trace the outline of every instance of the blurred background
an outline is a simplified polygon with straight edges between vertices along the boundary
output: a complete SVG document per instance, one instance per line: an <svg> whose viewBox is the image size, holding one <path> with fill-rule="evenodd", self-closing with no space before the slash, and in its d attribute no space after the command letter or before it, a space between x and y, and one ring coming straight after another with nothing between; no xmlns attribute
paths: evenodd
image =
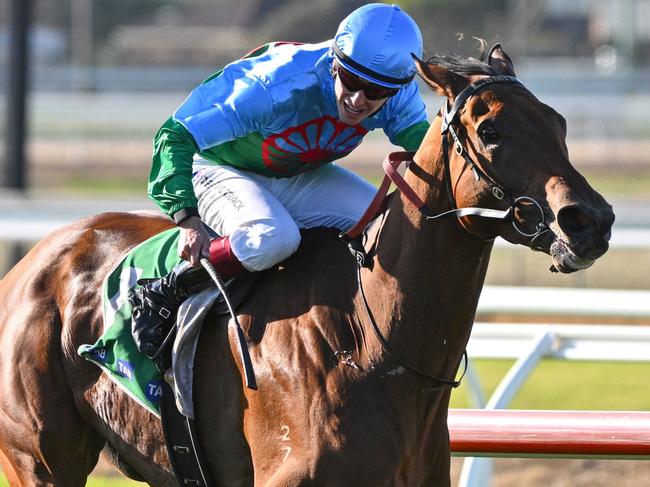
<svg viewBox="0 0 650 487"><path fill-rule="evenodd" d="M0 277L46 232L84 215L110 210L155 209L145 196L153 134L197 84L220 67L270 39L319 42L332 38L341 19L366 1L345 0L0 0ZM574 164L613 205L617 218L610 252L591 269L571 275L550 274L548 257L500 242L495 248L487 280L490 286L535 286L648 290L650 279L650 0L407 0L395 2L412 15L422 30L426 52L477 55L476 37L501 44L514 61L517 74L535 95L564 115L568 123L568 149ZM382 158L393 149L381 133L374 133L342 163L378 183ZM422 87L430 116L436 113L442 101ZM28 20L26 51L16 51L15 40ZM609 322L644 324L648 319L620 316L609 316ZM628 464L625 470L648 478L648 467ZM600 485L592 478L581 483L528 483L523 485ZM574 477L591 467L587 464L566 464ZM508 467L497 485L521 485L519 477L508 483ZM616 471L616 485L639 485L641 481L621 482L620 471ZM25 94L24 133L19 98ZM647 365L637 371L647 381L650 376ZM26 65L25 78L15 75L22 62ZM24 154L15 144L24 135ZM19 158L24 158L24 169L16 169ZM510 469L530 468L530 461ZM500 317L486 314L478 318L492 320Z"/></svg>
<svg viewBox="0 0 650 487"><path fill-rule="evenodd" d="M144 196L153 134L196 85L221 66L268 40L322 41L332 37L341 18L365 2L354 0L83 0L0 0L0 89L4 97L0 106L0 163L6 176L7 166L16 163L16 154L7 144L7 129L16 130L15 95L8 97L12 15L16 19L16 8L29 11L28 60L28 71L23 86L27 94L25 126L25 164L21 184L25 190L0 192L5 215L19 223L38 214L68 221L84 210L91 212L109 209L104 200L123 200L115 209L154 208ZM420 24L426 52L477 54L475 36L502 45L514 60L518 75L539 98L556 109L568 119L568 144L572 161L614 205L617 216L615 231L631 226L644 226L650 218L645 200L650 186L650 0L482 0L411 0L399 2ZM650 266L650 256L621 233L617 252L610 253L594 268L572 276L556 276L541 270L547 259L516 248L497 250L488 283L586 286L645 287L645 272ZM382 133L375 133L343 163L377 181L381 159L391 149ZM24 250L2 246L0 268L5 270ZM434 115L441 103L424 87L429 114ZM69 207L59 196L83 198ZM19 231L3 226L7 238L17 238ZM626 268L626 273L614 272L608 263ZM33 196L28 203L14 198L26 194ZM5 175L2 187L12 186Z"/></svg>

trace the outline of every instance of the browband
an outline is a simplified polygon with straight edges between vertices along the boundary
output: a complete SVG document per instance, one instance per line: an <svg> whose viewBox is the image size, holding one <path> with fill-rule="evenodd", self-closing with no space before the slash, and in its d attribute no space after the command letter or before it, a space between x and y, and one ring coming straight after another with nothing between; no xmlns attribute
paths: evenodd
<svg viewBox="0 0 650 487"><path fill-rule="evenodd" d="M415 73L409 77L405 78L396 78L384 75L376 72L358 63L342 52L338 45L334 42L332 46L334 52L337 58L360 72L373 78L387 83L405 85L414 79Z"/></svg>

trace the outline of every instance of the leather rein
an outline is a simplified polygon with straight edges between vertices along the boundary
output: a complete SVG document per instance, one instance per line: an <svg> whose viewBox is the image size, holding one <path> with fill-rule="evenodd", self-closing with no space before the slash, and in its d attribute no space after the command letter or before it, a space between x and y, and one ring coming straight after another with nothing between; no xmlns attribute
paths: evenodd
<svg viewBox="0 0 650 487"><path fill-rule="evenodd" d="M360 238L370 223L383 209L391 182L429 221L452 216L458 218L466 216L477 216L505 221L510 219L515 230L523 236L532 238L529 245L533 246L536 239L550 230L545 221L544 212L540 204L530 196L513 197L484 170L471 156L460 140L454 126L459 116L459 112L469 97L488 85L498 83L511 83L524 86L516 77L500 75L486 78L469 85L455 99L451 106L448 99L441 109L442 120L441 129L446 187L452 209L436 214L432 212L398 172L399 165L404 162L408 165L413 161L414 151L401 151L388 154L382 164L385 175L376 195L358 222L349 230L340 235L346 242L357 262L357 279L367 317L384 351L403 367L416 375L436 383L435 389L459 386L467 370L468 363L467 350L463 351L463 372L458 380L445 379L429 374L410 364L393 351L377 324L369 307L363 287L361 276L361 267L370 267L372 259L368 257ZM490 192L496 200L509 202L509 207L504 210L472 207L458 208L453 193L450 165L449 137L453 139L455 152L464 158L466 164L472 171L476 181L485 180L491 188ZM534 232L528 233L519 227L514 216L516 209L524 202L532 203L539 211L540 217Z"/></svg>

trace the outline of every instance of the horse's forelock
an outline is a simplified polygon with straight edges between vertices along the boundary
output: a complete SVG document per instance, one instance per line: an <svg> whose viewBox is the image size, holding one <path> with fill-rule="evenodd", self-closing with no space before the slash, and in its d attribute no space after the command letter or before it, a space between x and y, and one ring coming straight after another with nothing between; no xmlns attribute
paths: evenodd
<svg viewBox="0 0 650 487"><path fill-rule="evenodd" d="M491 76L499 74L490 66L481 60L485 58L485 53L482 53L480 60L472 57L465 57L453 54L449 55L435 54L428 58L426 62L432 64L437 65L459 75L466 77L476 75L486 75Z"/></svg>

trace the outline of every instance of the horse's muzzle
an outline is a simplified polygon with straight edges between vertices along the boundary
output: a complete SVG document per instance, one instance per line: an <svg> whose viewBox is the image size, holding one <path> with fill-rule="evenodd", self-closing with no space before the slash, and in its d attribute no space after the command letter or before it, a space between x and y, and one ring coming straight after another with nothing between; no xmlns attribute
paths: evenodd
<svg viewBox="0 0 650 487"><path fill-rule="evenodd" d="M563 207L557 214L557 226L554 230L556 234L555 239L550 245L549 252L553 260L553 270L565 273L569 273L584 269L590 266L608 250L612 227L615 217L610 205L605 205L601 208L594 208L587 205L576 204Z"/></svg>
<svg viewBox="0 0 650 487"><path fill-rule="evenodd" d="M553 263L552 271L558 271L562 273L570 273L590 267L596 260L581 257L574 253L564 241L557 239L550 245L550 253Z"/></svg>

